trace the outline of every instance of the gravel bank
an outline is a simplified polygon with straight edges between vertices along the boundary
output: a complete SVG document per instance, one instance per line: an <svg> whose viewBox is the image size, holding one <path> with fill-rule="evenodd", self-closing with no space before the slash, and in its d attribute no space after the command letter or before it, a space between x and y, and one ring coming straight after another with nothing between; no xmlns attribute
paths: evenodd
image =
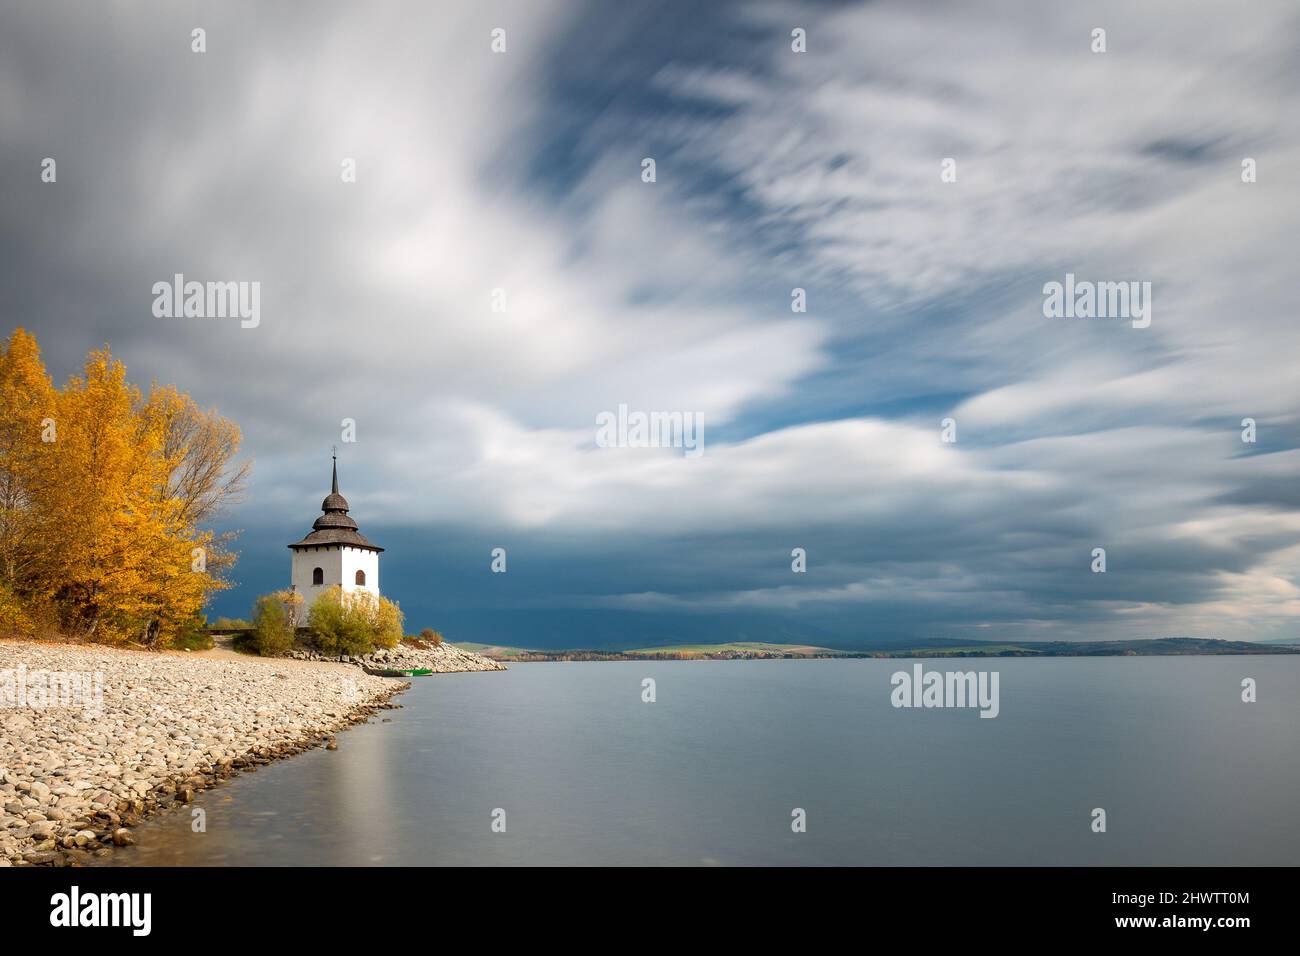
<svg viewBox="0 0 1300 956"><path fill-rule="evenodd" d="M478 654L463 650L453 645L445 643L436 646L422 643L422 647L403 642L390 649L379 649L371 655L331 659L361 667L368 672L379 670L428 669L436 673L469 672L506 670L505 665ZM316 652L298 649L289 653L290 658L304 660L323 660Z"/></svg>
<svg viewBox="0 0 1300 956"><path fill-rule="evenodd" d="M236 772L331 741L333 733L369 718L409 683L371 675L347 664L249 658L241 660L206 659L199 655L126 651L90 646L0 640L0 866L77 864L133 841L129 828L151 813L190 802L195 793Z"/></svg>

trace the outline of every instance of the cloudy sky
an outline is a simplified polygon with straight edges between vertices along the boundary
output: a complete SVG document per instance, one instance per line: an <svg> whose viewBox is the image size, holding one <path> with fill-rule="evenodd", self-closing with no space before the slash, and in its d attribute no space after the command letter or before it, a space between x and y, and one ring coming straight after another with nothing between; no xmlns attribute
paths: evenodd
<svg viewBox="0 0 1300 956"><path fill-rule="evenodd" d="M109 341L136 381L170 380L239 422L255 464L249 492L222 525L242 529L238 584L213 610L243 615L256 595L288 584L289 544L307 532L328 487L330 445L339 444L341 484L364 534L385 547L380 584L409 617L462 640L565 647L747 637L845 646L882 639L1112 639L1184 635L1249 639L1296 637L1300 615L1300 324L1295 313L1300 151L1300 13L1292 2L1037 4L340 3L3 3L0 17L0 316L37 334L56 380L73 372L88 349ZM1152 282L1152 323L1044 317L1043 286L1069 273L1086 280ZM261 320L154 318L152 285L178 272L190 279L261 282ZM596 446L595 416L618 407L702 414L706 453ZM492 548L507 548L507 574L489 572ZM43 158L56 158L57 183L40 182ZM807 549L808 572L791 572L794 547ZM1258 442L1242 443L1242 418L1256 419ZM340 443L342 419L356 420L356 443ZM807 30L807 53L791 51L792 29ZM1107 573L1090 571L1096 547L1106 548ZM806 289L807 312L791 311L793 288ZM206 30L206 53L191 52L193 28ZM940 420L951 417L958 441L942 442ZM1242 182L1244 158L1255 159L1258 182ZM506 52L491 51L492 29L505 29ZM1094 28L1106 29L1106 53L1092 52ZM940 161L951 157L958 180L942 182ZM642 182L645 157L656 161L657 182Z"/></svg>

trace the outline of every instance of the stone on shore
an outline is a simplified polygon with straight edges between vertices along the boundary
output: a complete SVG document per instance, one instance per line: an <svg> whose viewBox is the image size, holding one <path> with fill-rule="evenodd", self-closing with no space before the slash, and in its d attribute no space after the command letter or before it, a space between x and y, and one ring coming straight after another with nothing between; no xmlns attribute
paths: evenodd
<svg viewBox="0 0 1300 956"><path fill-rule="evenodd" d="M92 855L133 842L126 826L161 808L194 800L197 793L235 772L309 749L349 725L368 718L406 683L366 674L353 666L255 658L232 660L190 655L117 650L100 646L0 640L0 670L46 671L82 675L102 674L102 706L50 707L8 707L0 710L0 865L81 865Z"/></svg>
<svg viewBox="0 0 1300 956"><path fill-rule="evenodd" d="M434 673L472 672L507 670L505 665L479 654L464 650L446 642L436 646L422 641L419 646L403 641L392 648L378 649L369 655L326 658L313 650L298 647L287 655L292 659L318 661L331 660L353 665L367 671L428 669Z"/></svg>

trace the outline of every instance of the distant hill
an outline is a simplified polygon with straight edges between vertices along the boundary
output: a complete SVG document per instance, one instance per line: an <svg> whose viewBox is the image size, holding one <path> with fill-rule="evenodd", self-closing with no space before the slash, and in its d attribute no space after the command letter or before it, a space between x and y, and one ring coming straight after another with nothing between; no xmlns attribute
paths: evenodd
<svg viewBox="0 0 1300 956"><path fill-rule="evenodd" d="M573 660L715 659L824 658L1064 657L1300 654L1300 648L1276 643L1229 641L1195 638L1160 638L1139 640L1084 642L970 642L938 640L910 645L890 641L869 649L840 650L816 645L763 642L740 642L681 644L619 650L605 648L533 649L459 641L458 646L495 659L521 661Z"/></svg>
<svg viewBox="0 0 1300 956"><path fill-rule="evenodd" d="M1138 640L1083 642L1025 642L998 644L970 644L953 647L932 647L922 646L903 651L877 652L871 656L919 656L932 657L959 656L1093 657L1100 656L1165 656L1279 654L1300 653L1300 649L1262 643L1193 638L1159 638Z"/></svg>

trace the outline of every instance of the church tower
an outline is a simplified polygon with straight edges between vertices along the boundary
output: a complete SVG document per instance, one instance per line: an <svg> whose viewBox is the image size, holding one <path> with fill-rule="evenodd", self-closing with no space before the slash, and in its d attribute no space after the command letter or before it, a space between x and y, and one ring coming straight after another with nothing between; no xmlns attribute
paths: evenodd
<svg viewBox="0 0 1300 956"><path fill-rule="evenodd" d="M328 587L341 585L345 593L363 589L379 596L378 566L380 554L384 549L371 543L359 532L357 524L348 514L349 504L339 491L336 456L334 456L331 493L321 502L322 515L315 520L312 531L301 540L288 546L292 551L291 582L294 589L304 597L304 612Z"/></svg>

